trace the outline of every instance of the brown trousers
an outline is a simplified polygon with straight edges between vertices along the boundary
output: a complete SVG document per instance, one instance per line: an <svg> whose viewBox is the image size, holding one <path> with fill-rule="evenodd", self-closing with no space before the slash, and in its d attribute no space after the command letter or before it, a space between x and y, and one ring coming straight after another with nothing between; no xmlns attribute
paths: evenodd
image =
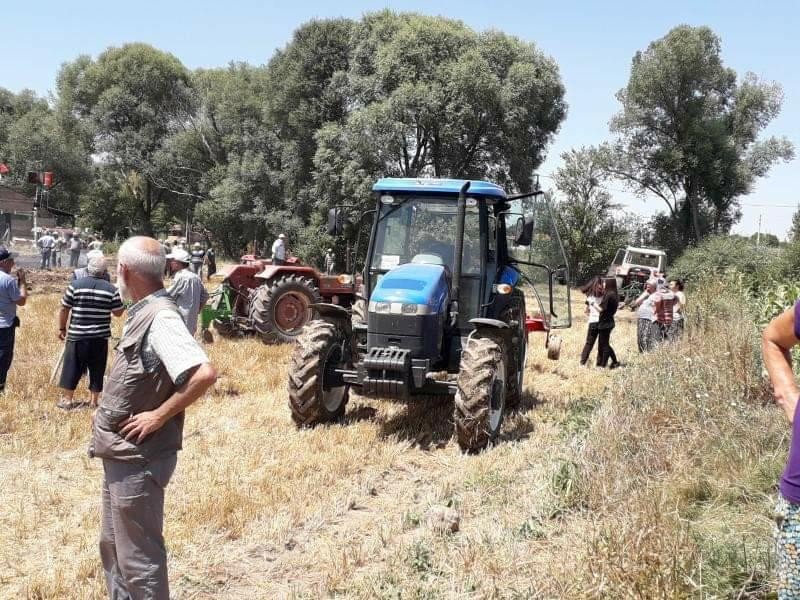
<svg viewBox="0 0 800 600"><path fill-rule="evenodd" d="M167 572L167 558L163 535L164 491L174 471L177 460L176 453L151 461L146 464L103 459L104 475L102 495L102 521L100 539L100 552L110 600L169 600L169 588Z"/></svg>

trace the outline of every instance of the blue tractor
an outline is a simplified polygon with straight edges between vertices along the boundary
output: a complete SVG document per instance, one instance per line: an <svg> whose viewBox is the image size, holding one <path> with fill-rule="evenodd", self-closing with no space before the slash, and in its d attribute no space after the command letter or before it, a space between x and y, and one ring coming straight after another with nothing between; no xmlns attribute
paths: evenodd
<svg viewBox="0 0 800 600"><path fill-rule="evenodd" d="M517 406L521 399L529 331L545 331L550 358L557 358L559 341L550 330L570 325L568 276L564 254L545 195L540 191L508 196L502 188L490 182L443 179L383 178L373 186L377 207L361 216L372 215L371 233L361 278L360 296L350 310L334 304L314 304L318 318L306 324L294 348L289 375L289 402L294 423L305 428L343 416L351 387L356 387L361 395L411 402L435 395L453 395L455 432L459 444L464 451L482 450L498 436L505 412ZM364 229L346 219L346 208L330 210L328 232L335 235ZM547 303L542 301L536 287L548 287ZM533 316L528 316L527 303L536 306Z"/></svg>

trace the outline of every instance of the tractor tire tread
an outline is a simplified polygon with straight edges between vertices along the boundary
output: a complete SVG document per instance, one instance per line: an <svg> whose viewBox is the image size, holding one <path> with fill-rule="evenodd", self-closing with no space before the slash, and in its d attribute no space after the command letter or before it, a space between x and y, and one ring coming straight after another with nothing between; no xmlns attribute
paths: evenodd
<svg viewBox="0 0 800 600"><path fill-rule="evenodd" d="M459 446L466 451L477 451L485 448L497 433L488 431L488 418L490 399L492 393L493 381L502 352L499 343L489 338L472 337L462 352L461 363L457 381L457 389L454 401L454 418L456 435Z"/></svg>
<svg viewBox="0 0 800 600"><path fill-rule="evenodd" d="M311 427L318 424L335 420L343 415L348 399L348 390L346 390L340 406L333 412L327 410L322 401L322 393L318 384L324 366L321 362L325 352L330 346L336 343L338 334L335 325L326 321L314 320L307 323L297 341L290 360L289 379L289 403L292 419L298 427Z"/></svg>

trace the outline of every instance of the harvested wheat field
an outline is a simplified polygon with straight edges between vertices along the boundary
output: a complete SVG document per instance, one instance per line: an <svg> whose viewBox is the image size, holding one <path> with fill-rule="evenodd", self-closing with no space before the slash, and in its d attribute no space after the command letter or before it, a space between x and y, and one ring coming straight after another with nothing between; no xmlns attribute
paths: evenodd
<svg viewBox="0 0 800 600"><path fill-rule="evenodd" d="M165 532L174 598L479 598L677 596L688 586L680 566L699 558L671 522L662 536L642 510L626 521L618 511L624 506L609 489L610 511L591 508L599 490L578 492L584 467L609 470L602 456L583 457L584 440L597 415L608 417L616 395L640 359L635 354L635 323L630 312L619 316L612 342L626 367L613 372L577 366L585 330L579 302L575 302L576 322L565 334L561 361L547 361L543 337L533 335L526 376L526 392L520 411L507 417L500 442L479 456L461 455L452 436L452 402L406 406L352 397L343 423L299 432L290 420L285 389L290 346L266 346L256 340L218 340L206 348L222 376L211 393L189 410L178 468L167 491ZM0 399L0 593L4 598L104 598L105 592L97 547L101 464L86 457L89 412L64 413L56 408L57 390L48 384L51 366L59 349L54 322L58 294L34 296L20 312L22 322L7 394ZM742 517L745 530L765 540L767 519ZM768 481L781 449L766 457ZM453 509L460 522L454 527L444 509ZM663 577L664 585L650 588L651 577ZM622 486L609 472L608 488ZM633 570L638 583L617 572ZM642 553L626 559L625 552Z"/></svg>

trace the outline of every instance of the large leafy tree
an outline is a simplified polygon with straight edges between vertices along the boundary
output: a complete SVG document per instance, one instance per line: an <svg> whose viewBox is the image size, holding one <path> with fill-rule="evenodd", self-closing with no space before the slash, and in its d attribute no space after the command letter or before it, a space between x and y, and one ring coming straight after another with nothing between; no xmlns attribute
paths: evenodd
<svg viewBox="0 0 800 600"><path fill-rule="evenodd" d="M478 34L460 22L442 18L385 11L368 15L354 29L352 53L347 75L348 113L345 120L322 128L317 137L317 195L321 203L333 203L344 199L365 201L370 182L380 176L419 176L489 178L520 191L529 189L531 172L542 162L548 144L566 114L564 91L556 64L533 45L498 32Z"/></svg>
<svg viewBox="0 0 800 600"><path fill-rule="evenodd" d="M78 198L90 176L88 151L72 130L63 126L58 114L52 110L48 102L27 90L14 94L0 87L0 162L7 164L10 169L7 184L33 196L33 186L26 184L26 173L30 170L53 171L55 184L47 197L51 208L68 212L76 211Z"/></svg>
<svg viewBox="0 0 800 600"><path fill-rule="evenodd" d="M793 145L785 138L771 137L761 140L758 135L775 117L781 108L782 92L779 84L763 82L750 72L741 78L723 63L719 39L710 28L681 25L633 56L629 83L617 95L623 110L612 119L611 130L618 137L613 145L606 147L608 171L629 184L632 190L642 195L654 195L666 203L668 223L679 232L684 244L713 232L726 232L740 218L738 199L751 191L755 181L766 174L774 163L793 158Z"/></svg>
<svg viewBox="0 0 800 600"><path fill-rule="evenodd" d="M617 213L619 205L614 203L611 194L603 187L607 177L598 149L581 147L562 154L563 164L555 171L554 178L559 195L555 208L558 218L559 234L564 244L572 277L577 282L582 282L594 275L603 274L610 263L617 248L625 246L631 233L627 224Z"/></svg>
<svg viewBox="0 0 800 600"><path fill-rule="evenodd" d="M193 198L195 192L174 184L181 168L170 160L166 146L171 137L186 129L194 112L193 97L189 88L189 73L176 57L145 44L135 43L105 50L95 62L84 56L62 67L60 97L63 104L59 113L75 115L82 120L94 152L104 163L118 171L120 180L136 182L129 190L135 204L138 225L144 232L152 233L154 217L159 206L174 198Z"/></svg>

